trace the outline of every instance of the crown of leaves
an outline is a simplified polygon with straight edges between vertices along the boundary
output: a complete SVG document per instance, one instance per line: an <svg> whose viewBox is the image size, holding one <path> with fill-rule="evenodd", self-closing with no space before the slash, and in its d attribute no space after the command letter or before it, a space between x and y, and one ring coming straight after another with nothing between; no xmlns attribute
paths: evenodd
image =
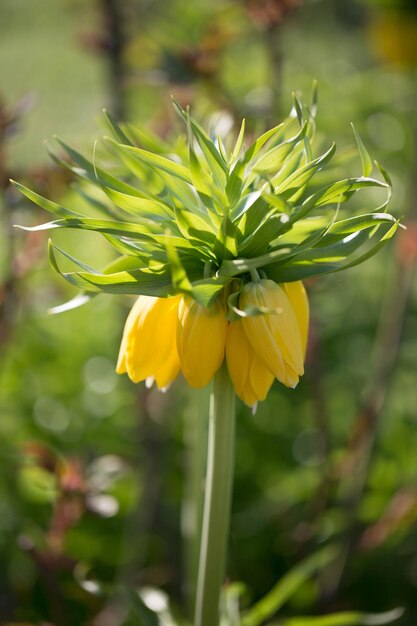
<svg viewBox="0 0 417 626"><path fill-rule="evenodd" d="M51 152L53 159L84 180L79 190L94 216L86 216L47 199L18 183L14 183L29 199L56 216L55 220L25 230L67 228L94 231L102 234L118 253L117 258L101 272L91 267L49 242L49 257L53 269L83 292L83 296L58 309L70 308L99 292L149 295L163 297L180 292L187 293L207 307L232 280L236 291L254 270L279 283L335 272L357 265L373 255L391 238L398 226L398 220L385 211L392 193L389 176L377 162L372 162L358 134L353 128L362 165L362 176L333 180L335 143L317 157L312 153L317 106L315 93L308 106L295 97L291 113L285 121L263 134L246 148L244 144L245 128L244 120L234 146L228 150L220 137L211 137L192 116L174 101L174 107L186 124L188 142L181 139L173 146L143 130L130 125L120 126L107 112L104 117L112 136L104 138L104 145L118 165L99 166L60 141L68 158L64 159ZM342 207L356 192L371 187L385 190L385 201L374 210L358 215L342 215ZM77 267L72 271L62 271L59 261L61 254ZM370 177L374 167L379 171L381 180Z"/></svg>

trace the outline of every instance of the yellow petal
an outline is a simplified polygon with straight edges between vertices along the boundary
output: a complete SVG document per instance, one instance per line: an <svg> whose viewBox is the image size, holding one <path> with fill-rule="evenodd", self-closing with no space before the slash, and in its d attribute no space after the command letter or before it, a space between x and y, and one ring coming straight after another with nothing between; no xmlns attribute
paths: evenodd
<svg viewBox="0 0 417 626"><path fill-rule="evenodd" d="M180 365L176 343L176 332L178 313L178 308L181 297L177 296L166 299L163 310L163 321L159 329L159 335L156 344L158 348L155 352L154 370L153 376L157 385L160 389L164 389L170 385L172 381L176 378L180 370Z"/></svg>
<svg viewBox="0 0 417 626"><path fill-rule="evenodd" d="M227 328L228 323L225 317L225 309L219 301L207 308L199 304L188 296L184 296L180 302L178 313L177 336L177 346L181 369L188 383L193 387L203 387L209 383L214 374L223 362L224 356Z"/></svg>
<svg viewBox="0 0 417 626"><path fill-rule="evenodd" d="M304 373L303 360L304 362L300 329L294 311L284 290L281 286L270 280L264 280L262 285L263 289L264 305L268 308L274 308L281 309L280 313L267 315L266 317L270 325L271 331L281 351L284 361L299 374Z"/></svg>
<svg viewBox="0 0 417 626"><path fill-rule="evenodd" d="M285 292L279 285L268 279L263 279L256 283L249 283L243 288L240 298L240 306L244 308L251 305L271 309L276 309L277 313L268 313L252 317L242 318L243 326L248 339L257 355L261 359L276 378L283 381L288 379L287 366L298 376L304 372L302 343L300 331L295 313Z"/></svg>
<svg viewBox="0 0 417 626"><path fill-rule="evenodd" d="M306 291L302 282L300 281L294 281L296 282L284 283L283 286L296 316L300 332L303 351L305 357L308 337L309 321L309 303Z"/></svg>
<svg viewBox="0 0 417 626"><path fill-rule="evenodd" d="M253 352L253 357L249 373L249 378L253 389L256 395L257 401L263 401L266 397L274 380L274 376L273 375L266 366L257 356L255 352Z"/></svg>
<svg viewBox="0 0 417 626"><path fill-rule="evenodd" d="M226 342L226 357L229 374L237 395L242 399L242 397L248 377L250 360L249 352L251 347L245 335L241 321L237 321L229 324Z"/></svg>
<svg viewBox="0 0 417 626"><path fill-rule="evenodd" d="M120 374L126 373L126 354L127 346L132 337L132 333L136 333L137 320L143 305L143 296L139 296L131 310L127 318L124 329L116 368L116 372Z"/></svg>
<svg viewBox="0 0 417 626"><path fill-rule="evenodd" d="M158 305L160 299L155 297L141 296L140 298L141 304L134 327L128 337L125 356L126 370L131 380L136 383L144 380L149 377L153 376L154 371L155 349L155 339L158 335L160 326L164 323L161 317L161 309Z"/></svg>
<svg viewBox="0 0 417 626"><path fill-rule="evenodd" d="M284 373L282 377L279 379L281 383L288 387L295 388L297 385L299 381L299 377L297 373L288 365L286 364L284 369Z"/></svg>
<svg viewBox="0 0 417 626"><path fill-rule="evenodd" d="M179 371L179 361L176 346L176 327L179 296L168 298L158 298L146 296L140 296L136 302L127 320L121 346L117 371L119 373L126 371L133 382L138 382L148 379L154 379L160 388L165 388L175 379Z"/></svg>
<svg viewBox="0 0 417 626"><path fill-rule="evenodd" d="M264 400L273 382L273 376L266 366L257 356L249 342L244 331L242 321L238 320L229 324L226 343L226 358L229 372L236 394L249 406L254 406L259 400Z"/></svg>

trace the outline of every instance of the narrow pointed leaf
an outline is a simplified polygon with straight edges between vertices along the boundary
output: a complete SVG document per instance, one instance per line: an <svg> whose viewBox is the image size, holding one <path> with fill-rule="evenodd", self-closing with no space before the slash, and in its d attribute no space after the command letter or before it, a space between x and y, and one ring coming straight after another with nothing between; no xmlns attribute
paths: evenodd
<svg viewBox="0 0 417 626"><path fill-rule="evenodd" d="M111 131L113 132L115 139L122 143L127 145L134 146L134 144L129 138L123 129L121 128L116 119L108 110L103 110L107 124Z"/></svg>
<svg viewBox="0 0 417 626"><path fill-rule="evenodd" d="M20 191L29 199L36 204L42 208L52 213L61 217L77 217L82 215L47 199L33 191L29 189L23 185L11 179L12 184Z"/></svg>
<svg viewBox="0 0 417 626"><path fill-rule="evenodd" d="M281 607L297 590L300 586L334 559L337 553L334 546L329 546L309 557L287 573L275 586L269 593L244 614L242 618L242 626L258 626L267 619L273 616Z"/></svg>
<svg viewBox="0 0 417 626"><path fill-rule="evenodd" d="M360 155L361 160L362 164L363 176L365 177L369 177L373 169L373 164L368 152L366 149L364 144L359 134L352 123L351 125L353 130Z"/></svg>
<svg viewBox="0 0 417 626"><path fill-rule="evenodd" d="M275 189L276 193L280 194L284 193L284 196L287 197L298 190L300 186L305 185L317 171L325 165L333 156L335 152L336 146L334 143L324 154L300 168L289 177Z"/></svg>
<svg viewBox="0 0 417 626"><path fill-rule="evenodd" d="M71 147L57 137L57 141L76 165L76 167L60 158L49 148L49 153L56 162L70 170L77 175L88 180L94 184L97 184L97 175L99 175L101 180L109 187L123 193L134 195L140 195L135 187L113 176L103 169L95 165Z"/></svg>
<svg viewBox="0 0 417 626"><path fill-rule="evenodd" d="M283 619L279 621L280 626L380 626L391 623L404 615L404 609L400 608L396 608L386 612L373 614L357 611L350 611L340 612L317 616L298 616L293 618Z"/></svg>
<svg viewBox="0 0 417 626"><path fill-rule="evenodd" d="M149 165L158 170L161 170L186 182L191 184L191 179L187 168L181 164L165 157L136 147L130 146L122 145L110 138L104 138L118 150L122 151L136 159Z"/></svg>
<svg viewBox="0 0 417 626"><path fill-rule="evenodd" d="M234 148L230 158L229 162L230 166L232 164L238 159L242 145L244 137L245 131L245 119L243 119L242 122L239 134Z"/></svg>

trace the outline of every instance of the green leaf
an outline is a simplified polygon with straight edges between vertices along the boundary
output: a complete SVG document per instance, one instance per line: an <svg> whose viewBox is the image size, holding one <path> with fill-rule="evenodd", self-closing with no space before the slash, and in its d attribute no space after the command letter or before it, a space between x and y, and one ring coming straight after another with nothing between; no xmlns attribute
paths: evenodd
<svg viewBox="0 0 417 626"><path fill-rule="evenodd" d="M317 115L318 103L318 82L317 80L313 80L310 106L310 110L312 118L315 119L316 115Z"/></svg>
<svg viewBox="0 0 417 626"><path fill-rule="evenodd" d="M329 228L328 235L324 238L322 243L324 243L336 235L339 236L344 236L359 231L377 226L379 224L387 222L398 224L398 220L389 214L383 213L369 213L334 222Z"/></svg>
<svg viewBox="0 0 417 626"><path fill-rule="evenodd" d="M303 561L287 573L281 579L269 593L246 612L242 615L242 626L257 626L267 619L273 616L303 584L317 572L324 568L327 564L335 558L337 552L334 546L328 546Z"/></svg>
<svg viewBox="0 0 417 626"><path fill-rule="evenodd" d="M116 139L120 142L127 145L134 146L134 143L132 142L118 123L116 119L111 113L104 109L103 112L105 116L108 126L113 133Z"/></svg>
<svg viewBox="0 0 417 626"><path fill-rule="evenodd" d="M230 207L234 207L237 202L239 202L242 192L244 181L245 164L241 159L233 165L229 174L229 178L225 189L228 202Z"/></svg>
<svg viewBox="0 0 417 626"><path fill-rule="evenodd" d="M175 210L176 222L182 234L190 243L192 245L193 241L198 245L204 244L205 248L208 250L213 246L216 238L214 233L211 229L209 230L210 225L198 215L184 209L177 207Z"/></svg>
<svg viewBox="0 0 417 626"><path fill-rule="evenodd" d="M234 148L229 161L229 165L232 165L239 157L239 156L243 141L245 132L245 119L243 119L241 125L240 131Z"/></svg>
<svg viewBox="0 0 417 626"><path fill-rule="evenodd" d="M354 192L367 187L380 187L388 190L387 184L371 178L366 179L362 178L351 178L338 181L318 191L307 198L300 206L296 207L292 215L292 220L298 220L304 217L313 210L322 206L333 204L339 204L344 202L349 199Z"/></svg>
<svg viewBox="0 0 417 626"><path fill-rule="evenodd" d="M58 204L47 199L33 191L29 189L23 185L11 179L12 184L23 194L29 199L36 204L42 208L52 213L64 218L69 217L77 217L81 215Z"/></svg>
<svg viewBox="0 0 417 626"><path fill-rule="evenodd" d="M305 160L305 156L302 144L300 144L294 148L291 154L287 157L278 173L269 180L272 189L273 188L275 194L275 188L284 182L299 169ZM302 186L292 191L288 199L294 194L298 193L305 188Z"/></svg>
<svg viewBox="0 0 417 626"><path fill-rule="evenodd" d="M239 583L230 583L225 586L223 590L220 605L222 610L220 618L220 623L229 626L241 626L239 606L240 600L247 590L243 583L237 582Z"/></svg>
<svg viewBox="0 0 417 626"><path fill-rule="evenodd" d="M230 213L230 219L234 222L240 219L252 206L261 197L262 191L258 190L259 191L254 191L247 194L242 197Z"/></svg>
<svg viewBox="0 0 417 626"><path fill-rule="evenodd" d="M227 276L232 277L249 272L254 269L258 269L270 264L279 259L286 259L292 251L292 247L286 247L249 259L244 258L240 258L223 261L219 269L218 274L220 276Z"/></svg>
<svg viewBox="0 0 417 626"><path fill-rule="evenodd" d="M119 221L103 220L81 217L83 218L69 218L54 221L32 227L17 226L25 231L37 231L48 230L58 228L68 228L93 231L132 238L152 238L154 235L150 229L150 226L155 227L153 223L149 225L144 225Z"/></svg>
<svg viewBox="0 0 417 626"><path fill-rule="evenodd" d="M138 626L159 626L160 623L158 615L149 609L143 601L137 592L125 586L119 588L122 595L127 601L135 616L139 619Z"/></svg>
<svg viewBox="0 0 417 626"><path fill-rule="evenodd" d="M171 208L167 205L158 201L136 196L125 194L105 186L101 187L106 194L118 207L131 214L136 215L141 215L154 220L165 220L171 218L172 220L173 213Z"/></svg>
<svg viewBox="0 0 417 626"><path fill-rule="evenodd" d="M97 197L86 191L87 185L80 184L76 185L73 185L73 189L76 194L84 199L87 204L107 217L111 217L113 219L122 219L121 215L122 213L117 206L114 206L114 203L110 201L108 197L102 199L98 199Z"/></svg>
<svg viewBox="0 0 417 626"><path fill-rule="evenodd" d="M237 237L238 231L236 226L226 214L220 225L214 245L214 253L219 259L232 258L236 256L238 252L237 247Z"/></svg>
<svg viewBox="0 0 417 626"><path fill-rule="evenodd" d="M362 164L363 176L365 177L369 177L373 169L373 164L368 152L367 151L358 132L356 130L352 122L351 125L354 133L356 142L358 147Z"/></svg>
<svg viewBox="0 0 417 626"><path fill-rule="evenodd" d="M210 306L220 293L230 281L230 279L226 277L212 277L193 282L192 285L192 294L195 300L206 307Z"/></svg>
<svg viewBox="0 0 417 626"><path fill-rule="evenodd" d="M117 294L139 294L163 297L173 294L170 268L165 266L158 272L136 267L133 258L127 259L125 263L132 263L132 269L109 274L103 274L85 264L71 255L49 242L49 260L54 270L66 280L75 286L87 292L101 292ZM84 271L72 272L63 272L59 267L56 257L55 250L74 263Z"/></svg>
<svg viewBox="0 0 417 626"><path fill-rule="evenodd" d="M193 184L199 194L203 197L203 201L207 201L210 197L212 192L212 182L209 176L202 166L192 146L192 141L190 138L189 152L190 172Z"/></svg>
<svg viewBox="0 0 417 626"><path fill-rule="evenodd" d="M180 258L171 237L170 237L168 232L166 245L167 253L167 257L169 262L172 282L173 289L176 291L180 291L191 294L192 292L192 287Z"/></svg>
<svg viewBox="0 0 417 626"><path fill-rule="evenodd" d="M185 206L198 212L205 213L205 211L201 209L197 195L191 187L189 183L191 182L191 174L187 169L188 182L185 182L182 177L169 173L166 168L160 169L147 162L138 160L130 151L127 151L128 147L109 140L108 142L113 148L133 174L145 185L146 183L146 170L148 170L148 177L151 175L159 180L161 184L158 193L160 200L165 186L168 193L176 198ZM142 165L145 169L137 170L137 164ZM170 163L177 164L172 161L166 160ZM142 179L145 175L145 180Z"/></svg>
<svg viewBox="0 0 417 626"><path fill-rule="evenodd" d="M98 232L105 236L109 235L123 238L122 244L129 244L130 253L134 254L137 249L134 245L134 241L144 242L148 247L155 243L165 247L167 241L167 235L164 233L151 232L150 225L156 230L156 225L139 224L116 221L104 220L99 220L91 218L69 218L65 220L58 220L33 227L18 227L27 231L37 231L54 229L59 228L68 228ZM176 247L193 252L193 243L182 237L171 235L170 239L175 243ZM200 257L210 257L210 251L199 250ZM108 239L112 244L115 239Z"/></svg>
<svg viewBox="0 0 417 626"><path fill-rule="evenodd" d="M262 134L258 139L256 139L246 151L244 155L242 160L244 164L249 163L258 153L265 144L269 140L277 136L284 126L284 122L271 129Z"/></svg>
<svg viewBox="0 0 417 626"><path fill-rule="evenodd" d="M308 277L337 272L353 267L361 263L375 255L395 233L399 224L390 225L390 223L379 225L377 242L367 249L368 250L350 262L346 262L349 256L355 252L362 245L370 240L369 234L365 231L358 233L354 236L347 237L341 242L337 246L333 246L331 250L322 250L317 247L317 253L315 257L311 253L311 259L306 259L301 257L294 259L289 263L272 264L264 267L268 277L279 283L302 280Z"/></svg>
<svg viewBox="0 0 417 626"><path fill-rule="evenodd" d="M375 614L356 611L352 611L340 612L318 616L299 616L292 618L279 620L280 626L380 626L391 623L404 615L404 608L396 608L389 611Z"/></svg>
<svg viewBox="0 0 417 626"><path fill-rule="evenodd" d="M91 300L96 294L79 293L75 297L64 303L48 309L47 312L52 315L59 314L79 307L85 304Z"/></svg>
<svg viewBox="0 0 417 626"><path fill-rule="evenodd" d="M183 110L177 101L173 98L174 107L179 114L189 126L200 147L215 181L219 189L224 190L226 186L228 169L227 164L222 157L215 145L201 126L187 111Z"/></svg>
<svg viewBox="0 0 417 626"><path fill-rule="evenodd" d="M246 239L239 243L239 255L242 256L252 257L260 255L263 251L268 249L270 242L277 238L279 234L285 231L288 227L287 222L282 219L282 215L277 214L274 209L270 213L265 216L263 220Z"/></svg>
<svg viewBox="0 0 417 626"><path fill-rule="evenodd" d="M292 95L293 103L293 107L300 125L301 126L303 125L303 121L304 117L303 112L303 107L295 92L293 92Z"/></svg>
<svg viewBox="0 0 417 626"><path fill-rule="evenodd" d="M142 146L147 150L161 154L169 154L172 150L172 146L147 128L143 127L139 127L127 122L126 127L128 128L130 136L133 138L135 145Z"/></svg>
<svg viewBox="0 0 417 626"><path fill-rule="evenodd" d="M95 269L86 264L64 251L59 248L53 244L52 240L48 240L48 249L49 259L53 269L59 273L61 273L58 266L55 255L55 250L59 251L65 257L73 262L77 265L82 269L90 273L99 274Z"/></svg>
<svg viewBox="0 0 417 626"><path fill-rule="evenodd" d="M78 167L74 167L69 163L59 158L49 149L50 156L59 164L65 167L77 175L97 185L97 175L104 182L106 186L124 193L141 196L138 192L135 187L116 178L103 169L96 166L78 152L57 138L56 140L67 153L72 160Z"/></svg>
<svg viewBox="0 0 417 626"><path fill-rule="evenodd" d="M191 183L191 178L188 170L184 165L160 155L132 146L122 145L108 137L104 139L113 145L117 151L122 151L126 154L128 154L139 161L147 164L159 171L163 171L187 183Z"/></svg>
<svg viewBox="0 0 417 626"><path fill-rule="evenodd" d="M297 192L301 186L305 185L317 171L330 161L334 154L337 146L334 143L324 154L303 166L298 169L275 189L275 193L282 194L287 198Z"/></svg>
<svg viewBox="0 0 417 626"><path fill-rule="evenodd" d="M261 157L253 166L253 171L258 173L267 174L277 173L281 168L285 161L296 145L302 141L307 130L307 123L305 123L299 132L295 136L280 144L272 148Z"/></svg>

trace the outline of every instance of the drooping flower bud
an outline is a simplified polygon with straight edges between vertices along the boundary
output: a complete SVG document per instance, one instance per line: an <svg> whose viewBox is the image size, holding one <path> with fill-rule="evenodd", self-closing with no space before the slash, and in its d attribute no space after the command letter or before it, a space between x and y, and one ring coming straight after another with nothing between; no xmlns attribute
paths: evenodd
<svg viewBox="0 0 417 626"><path fill-rule="evenodd" d="M191 387L203 387L207 385L224 360L226 336L228 323L225 316L225 308L219 300L209 307L204 307L188 296L184 296L180 302L178 312L177 337L177 347L182 373Z"/></svg>
<svg viewBox="0 0 417 626"><path fill-rule="evenodd" d="M306 291L302 281L296 281L288 283L284 283L280 286L284 288L296 316L301 335L301 339L304 358L306 352L308 336L309 322L309 303Z"/></svg>
<svg viewBox="0 0 417 626"><path fill-rule="evenodd" d="M264 400L274 380L274 376L268 369L264 362L260 360L247 338L243 326L242 321L238 320L229 324L226 343L226 357L228 370L236 393L239 398L249 406L255 406L258 401Z"/></svg>
<svg viewBox="0 0 417 626"><path fill-rule="evenodd" d="M155 381L159 388L163 389L170 385L179 373L180 365L176 345L176 326L180 297L160 298L145 296L140 296L131 310L126 322L119 354L116 372L121 373L127 373L133 382L139 382L145 380L149 382Z"/></svg>
<svg viewBox="0 0 417 626"><path fill-rule="evenodd" d="M258 315L241 319L247 337L254 350L260 359L281 383L292 388L297 385L299 378L304 372L304 354L302 334L299 321L285 289L270 279L262 279L257 282L252 282L245 285L240 296L240 305L242 309L256 307L267 312ZM300 312L300 322L305 314ZM293 295L293 300L296 304L297 297Z"/></svg>

